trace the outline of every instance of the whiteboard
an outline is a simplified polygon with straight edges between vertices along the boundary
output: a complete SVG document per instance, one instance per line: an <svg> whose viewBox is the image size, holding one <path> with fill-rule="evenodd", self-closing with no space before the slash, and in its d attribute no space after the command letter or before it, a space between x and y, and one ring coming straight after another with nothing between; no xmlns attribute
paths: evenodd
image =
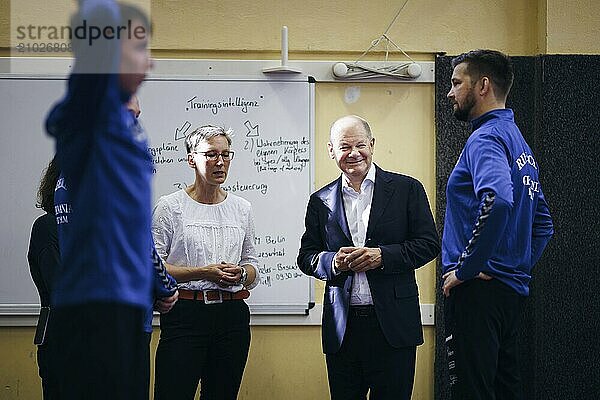
<svg viewBox="0 0 600 400"><path fill-rule="evenodd" d="M296 258L302 233L306 203L313 188L314 86L306 77L287 80L275 79L230 79L187 77L156 77L144 83L138 94L142 110L140 120L149 134L149 150L154 160L153 200L192 184L194 177L193 171L187 166L184 139L195 127L207 124L220 125L233 130L232 150L236 153L223 188L250 201L253 207L256 227L255 241L261 273L261 284L253 290L248 302L253 314L305 314L313 304L313 282L297 268ZM0 119L3 129L0 145L0 183L4 193L0 201L5 216L0 231L0 314L30 313L40 303L29 273L26 255L31 225L41 211L35 208L35 195L41 174L54 152L53 142L44 134L43 121L52 104L64 94L66 79L37 76L19 77L0 74Z"/></svg>

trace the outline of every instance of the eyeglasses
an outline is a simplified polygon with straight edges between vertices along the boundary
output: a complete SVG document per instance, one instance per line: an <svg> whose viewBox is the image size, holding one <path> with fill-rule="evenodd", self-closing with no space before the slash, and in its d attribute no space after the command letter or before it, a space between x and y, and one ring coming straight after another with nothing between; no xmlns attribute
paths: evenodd
<svg viewBox="0 0 600 400"><path fill-rule="evenodd" d="M195 154L202 154L209 161L217 161L220 155L221 158L222 156L223 161L229 161L233 159L234 157L234 152L232 151L225 151L221 153L219 153L215 151L209 151L207 152L192 152Z"/></svg>

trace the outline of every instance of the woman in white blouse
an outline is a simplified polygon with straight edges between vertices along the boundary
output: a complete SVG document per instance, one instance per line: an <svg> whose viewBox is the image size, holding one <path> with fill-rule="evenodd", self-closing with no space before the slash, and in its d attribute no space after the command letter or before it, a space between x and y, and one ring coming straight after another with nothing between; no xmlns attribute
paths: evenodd
<svg viewBox="0 0 600 400"><path fill-rule="evenodd" d="M213 126L202 126L186 137L189 166L195 171L195 184L160 198L154 210L152 228L157 251L166 263L167 271L178 281L179 301L169 314L161 315L161 334L156 356L155 387L154 399L193 399L200 380L202 399L236 399L247 358L250 343L249 310L244 300L259 281L254 240L254 225L251 206L249 202L222 189L234 152L230 150L231 142L230 133L222 128Z"/></svg>

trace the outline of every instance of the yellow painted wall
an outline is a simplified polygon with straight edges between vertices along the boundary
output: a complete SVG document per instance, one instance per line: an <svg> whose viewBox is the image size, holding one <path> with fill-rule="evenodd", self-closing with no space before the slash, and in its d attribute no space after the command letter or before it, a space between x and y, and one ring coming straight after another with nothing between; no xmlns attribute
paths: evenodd
<svg viewBox="0 0 600 400"><path fill-rule="evenodd" d="M387 26L403 1L377 0L304 0L258 0L251 2L236 0L135 0L134 2L150 2L155 28L154 48L172 56L206 55L237 58L275 56L279 48L280 29L283 24L290 28L289 44L292 55L301 58L317 57L333 53L362 52ZM548 30L548 52L599 53L600 45L597 39L600 6L596 0L453 0L409 1L388 35L407 51L415 53L445 52L452 54L479 47L497 48L515 55L529 55L543 52L546 20L546 7ZM10 0L0 0L0 49L9 47ZM26 4L33 15L43 2L36 0L13 0L14 4ZM50 13L44 16L47 23L63 24L65 20L55 21ZM75 4L73 0L62 0L58 3Z"/></svg>
<svg viewBox="0 0 600 400"><path fill-rule="evenodd" d="M324 356L321 352L320 341L320 327L288 327L284 328L264 327L252 327L252 340L248 362L239 395L239 400L261 400L265 399L282 400L319 400L328 398L328 390ZM41 383L37 374L36 349L32 342L35 328L1 328L0 333L0 400L28 400L41 399ZM429 354L433 354L433 344L435 340L432 328L425 331L425 344L419 349L428 348L427 355L417 354L417 370L422 370L430 363ZM427 380L422 379L417 375L416 386L428 385L427 391L414 393L413 400L425 400L433 398L433 385ZM155 353L159 335L159 330L155 329L152 340L152 360Z"/></svg>
<svg viewBox="0 0 600 400"><path fill-rule="evenodd" d="M276 57L279 46L281 25L286 25L290 28L289 44L292 57L303 58L325 57L329 54L362 52L372 40L385 30L402 1L378 0L332 0L327 2L320 0L258 0L251 2L236 0L135 0L134 2L151 3L152 16L155 24L155 39L152 47L160 54L179 57L186 56L204 56L240 58ZM483 47L500 49L514 55L528 55L544 53L600 54L600 2L593 0L453 0L409 1L388 36L410 53L428 53L443 52L455 54L474 48ZM11 15L11 0L0 0L0 47L5 55L10 42L9 38ZM36 0L13 0L14 4L26 4L33 16L42 3ZM49 24L64 24L64 19L51 13L43 19ZM62 3L75 4L73 0L62 0Z"/></svg>
<svg viewBox="0 0 600 400"><path fill-rule="evenodd" d="M547 4L547 53L552 54L600 54L600 3L596 0L546 0Z"/></svg>
<svg viewBox="0 0 600 400"><path fill-rule="evenodd" d="M290 58L326 58L332 54L347 54L352 57L366 49L370 42L385 30L402 1L378 0L334 0L330 1L260 0L249 2L229 0L134 0L138 3L150 3L155 30L153 48L158 56L182 57L253 58L277 57L281 25L287 25L290 31L289 38ZM436 0L426 1L410 0L389 32L390 37L409 53L428 53L445 52L452 55L477 47L495 48L517 55L568 53L573 54L600 54L600 2L593 0L499 0L491 1L463 0ZM11 0L0 0L0 55L7 55L10 46ZM12 0L34 16L44 2L35 0ZM43 12L45 23L64 25L65 18L55 13ZM17 22L24 17L16 12L11 18ZM76 2L69 0L58 1L71 6Z"/></svg>
<svg viewBox="0 0 600 400"><path fill-rule="evenodd" d="M36 347L33 343L33 337L35 332L35 328L27 328L15 327L11 328L3 327L0 330L0 399L12 400L19 399L41 399L41 382L38 375L36 355Z"/></svg>
<svg viewBox="0 0 600 400"><path fill-rule="evenodd" d="M287 24L290 31L290 50L301 52L363 51L375 37L384 31L403 2L384 0L343 0L331 1L313 0L297 1L293 0L244 2L231 0L201 1L172 1L153 1L153 13L157 25L155 46L160 49L212 50L257 51L279 49L280 27ZM462 51L465 47L478 46L490 46L489 40L493 38L494 47L509 49L520 54L527 54L533 52L536 45L535 24L529 23L536 14L536 7L530 7L531 0L481 1L419 1L413 0L408 2L396 24L388 34L412 52ZM186 31L182 36L182 28Z"/></svg>
<svg viewBox="0 0 600 400"><path fill-rule="evenodd" d="M155 32L152 48L156 57L224 58L241 59L278 57L281 25L289 25L290 59L354 59L387 27L402 1L378 0L306 0L302 2L287 0L257 0L253 2L226 0L152 0L152 9ZM517 55L564 53L600 54L599 28L600 2L593 0L497 0L493 1L465 0L410 0L389 34L393 40L419 59L433 60L433 53L440 51L455 54L477 47L495 48ZM375 161L384 168L412 175L422 181L433 205L435 201L434 122L433 84L319 83L316 92L316 184L321 187L339 173L325 151L329 124L338 116L349 113L359 114L371 122L376 140ZM239 399L254 400L266 398L293 400L327 398L327 381L320 341L320 327L252 327L253 340ZM0 399L40 399L40 391L35 360L35 348L32 344L33 328L0 328ZM414 399L433 399L434 327L425 327L425 344L418 349ZM432 263L417 271L422 303L434 303L435 272ZM9 0L0 0L0 55L8 55L10 13ZM323 285L317 285L317 300L321 300ZM154 350L158 336L156 331L153 338ZM40 3L33 0L12 0L23 2Z"/></svg>

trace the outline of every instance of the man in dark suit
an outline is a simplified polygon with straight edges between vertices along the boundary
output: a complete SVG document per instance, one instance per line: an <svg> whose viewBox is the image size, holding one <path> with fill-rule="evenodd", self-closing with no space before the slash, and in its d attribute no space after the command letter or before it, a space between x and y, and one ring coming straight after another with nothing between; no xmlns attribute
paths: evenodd
<svg viewBox="0 0 600 400"><path fill-rule="evenodd" d="M368 122L358 116L344 116L332 124L328 151L342 172L341 176L312 195L308 204L305 222L306 229L301 241L298 264L303 272L326 282L324 297L322 329L323 350L326 356L331 398L343 400L364 399L370 389L370 399L410 400L414 378L416 346L423 343L418 291L414 270L435 258L440 249L435 226L425 191L420 182L410 177L385 171L372 164L374 141Z"/></svg>

